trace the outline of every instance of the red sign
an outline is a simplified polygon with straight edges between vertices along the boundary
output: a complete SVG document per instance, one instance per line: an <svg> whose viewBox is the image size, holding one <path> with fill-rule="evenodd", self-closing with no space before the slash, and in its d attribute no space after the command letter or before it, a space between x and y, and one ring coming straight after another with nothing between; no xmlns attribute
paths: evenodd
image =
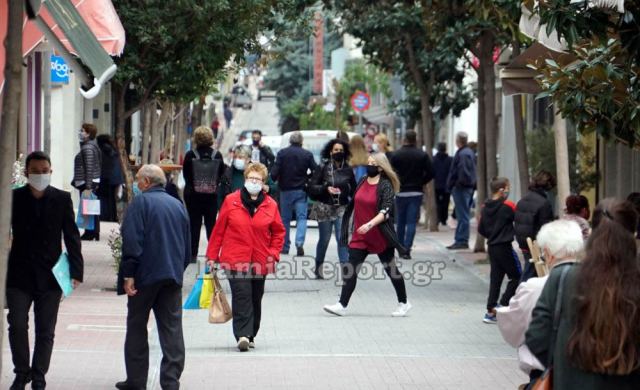
<svg viewBox="0 0 640 390"><path fill-rule="evenodd" d="M352 95L351 100L351 105L353 109L357 112L363 112L369 109L371 102L370 96L366 92L358 91Z"/></svg>

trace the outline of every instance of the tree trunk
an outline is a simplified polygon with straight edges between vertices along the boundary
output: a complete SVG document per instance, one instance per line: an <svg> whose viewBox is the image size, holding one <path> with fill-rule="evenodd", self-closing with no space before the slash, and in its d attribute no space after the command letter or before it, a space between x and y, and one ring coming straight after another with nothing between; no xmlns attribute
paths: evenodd
<svg viewBox="0 0 640 390"><path fill-rule="evenodd" d="M192 113L192 128L194 129L201 125L202 125L203 109L205 102L206 95L200 95L199 99L197 104L195 104L194 109Z"/></svg>
<svg viewBox="0 0 640 390"><path fill-rule="evenodd" d="M566 121L559 113L555 113L554 122L553 126L555 141L556 169L558 201L557 203L559 206L564 204L566 197L570 195L569 161L568 154L568 144L566 126ZM558 215L562 216L563 212L562 207L558 207Z"/></svg>
<svg viewBox="0 0 640 390"><path fill-rule="evenodd" d="M496 109L495 69L493 61L493 55L495 43L495 37L492 32L487 31L482 34L481 43L481 50L480 67L481 71L484 75L484 93L481 97L485 102L485 113L486 165L486 186L491 179L498 176L497 159L497 137L498 139Z"/></svg>
<svg viewBox="0 0 640 390"><path fill-rule="evenodd" d="M128 87L128 82L124 85L119 85L113 82L112 87L116 97L116 141L118 149L122 171L124 176L127 194L127 202L131 202L133 198L133 183L134 179L131 171L131 167L127 153L125 138L125 128L127 118L125 112L125 92Z"/></svg>
<svg viewBox="0 0 640 390"><path fill-rule="evenodd" d="M527 192L529 183L529 174L528 159L526 147L525 128L525 124L522 112L522 95L513 95L514 115L514 127L516 142L520 190L521 197ZM516 40L513 45L513 56L514 58L520 54L520 49L519 42Z"/></svg>
<svg viewBox="0 0 640 390"><path fill-rule="evenodd" d="M23 1L8 1L8 16L7 34L5 39L6 61L4 70L5 84L3 93L0 129L0 157L1 161L0 180L0 308L5 306L6 277L10 244L10 235L12 211L12 192L11 188L13 164L16 156L17 133L21 100L22 44ZM0 329L4 329L4 314L0 318ZM0 339L0 350L4 342ZM0 357L0 372L2 368L2 361Z"/></svg>
<svg viewBox="0 0 640 390"><path fill-rule="evenodd" d="M155 102L148 104L143 105L143 130L141 144L141 154L142 158L141 160L141 164L149 164L149 157L151 126L151 117L155 103Z"/></svg>
<svg viewBox="0 0 640 390"><path fill-rule="evenodd" d="M486 160L486 122L486 101L484 97L486 80L485 75L480 68L478 71L477 89L478 93L478 133L477 156L477 202L483 202L487 195ZM476 238L473 252L485 252L485 238L478 233Z"/></svg>
<svg viewBox="0 0 640 390"><path fill-rule="evenodd" d="M150 133L150 137L151 141L150 150L149 163L153 164L157 164L159 162L160 136L160 131L158 127L158 123L157 104L154 99L154 102L150 106L151 110Z"/></svg>

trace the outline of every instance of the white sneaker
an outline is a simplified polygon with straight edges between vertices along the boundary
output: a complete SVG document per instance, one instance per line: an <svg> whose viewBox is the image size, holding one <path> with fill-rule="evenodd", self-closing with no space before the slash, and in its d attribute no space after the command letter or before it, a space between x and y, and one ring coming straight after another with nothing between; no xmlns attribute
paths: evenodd
<svg viewBox="0 0 640 390"><path fill-rule="evenodd" d="M241 352L245 352L248 351L250 342L249 343L249 339L246 337L240 337L238 341L237 347Z"/></svg>
<svg viewBox="0 0 640 390"><path fill-rule="evenodd" d="M407 303L398 303L398 305L395 311L393 311L391 315L394 317L402 317L406 316L408 311L412 308L412 306L407 300Z"/></svg>
<svg viewBox="0 0 640 390"><path fill-rule="evenodd" d="M330 305L326 305L322 308L327 312L338 316L344 316L346 313L347 309L339 302L335 303L337 304Z"/></svg>

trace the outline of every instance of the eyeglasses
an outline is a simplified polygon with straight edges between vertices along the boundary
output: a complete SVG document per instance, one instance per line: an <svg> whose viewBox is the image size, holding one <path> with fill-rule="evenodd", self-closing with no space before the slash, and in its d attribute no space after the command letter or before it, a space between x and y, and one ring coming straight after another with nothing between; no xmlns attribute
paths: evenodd
<svg viewBox="0 0 640 390"><path fill-rule="evenodd" d="M249 181L256 183L262 183L263 181L263 179L262 178L252 177L247 177L246 180Z"/></svg>

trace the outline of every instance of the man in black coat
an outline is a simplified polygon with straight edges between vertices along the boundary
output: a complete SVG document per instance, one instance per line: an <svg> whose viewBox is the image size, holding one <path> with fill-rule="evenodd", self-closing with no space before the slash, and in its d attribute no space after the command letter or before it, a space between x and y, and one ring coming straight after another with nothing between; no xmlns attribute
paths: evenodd
<svg viewBox="0 0 640 390"><path fill-rule="evenodd" d="M266 166L269 171L273 165L275 161L275 157L270 147L266 145L262 142L262 132L259 130L252 130L252 145L251 147L252 151L251 158L253 162L259 162Z"/></svg>
<svg viewBox="0 0 640 390"><path fill-rule="evenodd" d="M420 216L420 211L423 198L423 186L433 179L433 171L431 159L428 154L417 148L417 135L415 131L409 129L406 133L403 146L391 156L391 164L398 175L401 183L400 190L396 197L396 212L397 234L401 244L408 250L402 257L406 259L411 259L410 252L416 232L416 226Z"/></svg>
<svg viewBox="0 0 640 390"><path fill-rule="evenodd" d="M38 151L30 153L26 160L26 173L29 185L13 190L12 223L12 243L8 263L6 296L8 309L7 319L9 327L8 335L16 377L10 390L23 390L28 382L33 381L31 389L46 389L45 376L48 370L52 352L56 322L62 291L52 271L62 253L62 242L63 237L68 256L73 288L77 287L83 280L83 262L79 232L76 225L71 197L69 193L50 186L51 170L50 158L43 152ZM29 309L34 304L35 340L33 357L30 365L29 358L30 353L28 335Z"/></svg>
<svg viewBox="0 0 640 390"><path fill-rule="evenodd" d="M447 147L446 143L442 142L437 145L438 151L434 157L433 162L433 166L435 177L435 186L436 200L438 220L441 225L446 225L448 217L448 211L451 195L447 186L447 180L450 172L453 159L447 152Z"/></svg>

